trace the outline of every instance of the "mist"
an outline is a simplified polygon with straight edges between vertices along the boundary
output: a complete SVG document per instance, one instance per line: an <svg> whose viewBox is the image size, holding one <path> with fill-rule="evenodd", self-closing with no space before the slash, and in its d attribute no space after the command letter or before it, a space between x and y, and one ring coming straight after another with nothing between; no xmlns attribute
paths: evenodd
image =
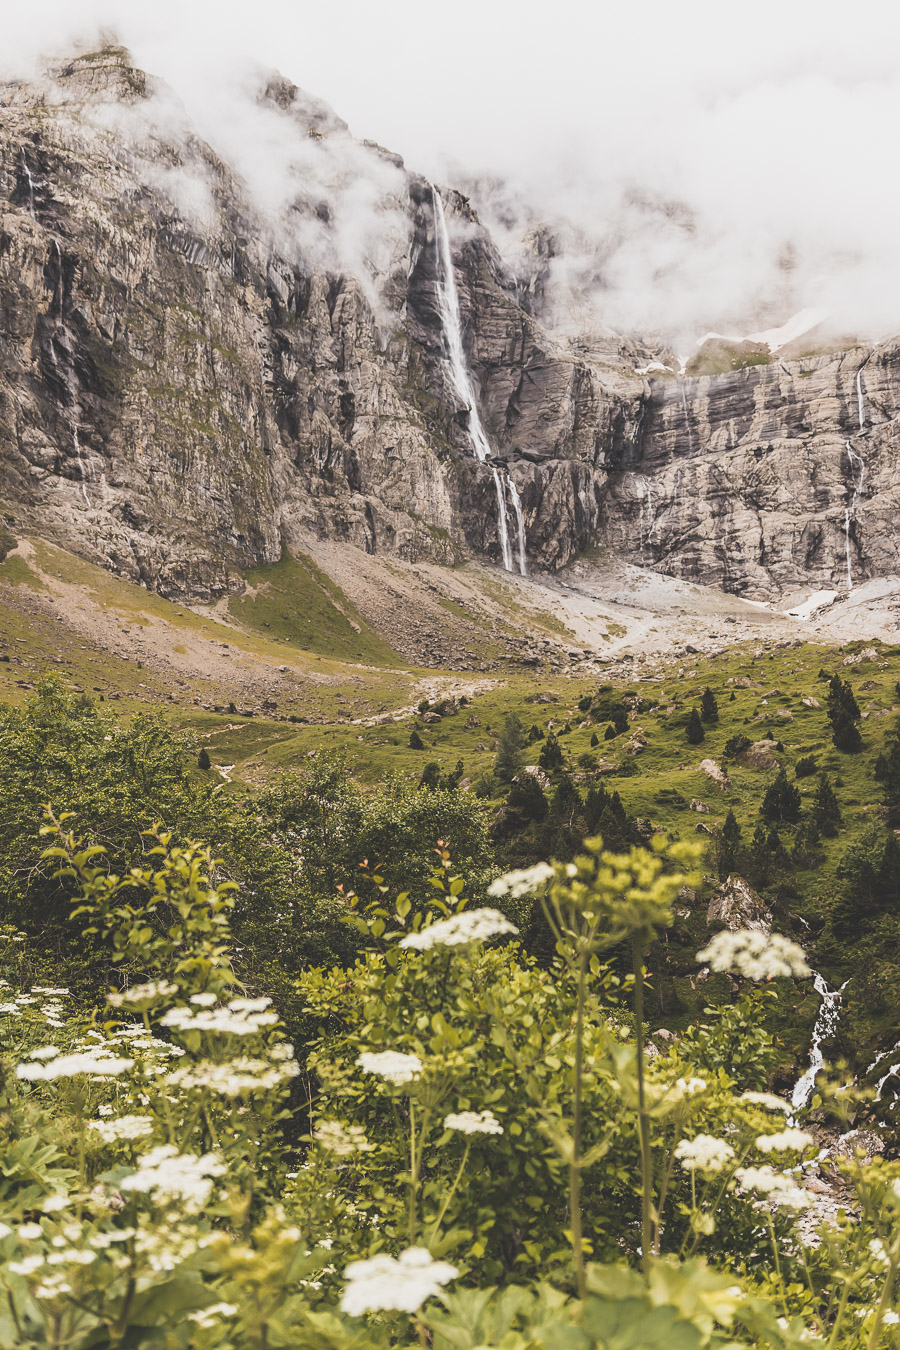
<svg viewBox="0 0 900 1350"><path fill-rule="evenodd" d="M900 12L879 2L858 4L850 17L813 3L758 3L748 10L691 0L676 8L654 0L641 6L513 3L464 0L447 9L389 0L377 6L353 0L338 6L263 0L253 6L165 0L139 10L120 0L36 0L26 12L4 17L3 77L28 75L40 60L112 28L142 66L171 84L201 136L241 175L266 218L278 219L298 192L333 202L333 230L297 242L316 256L328 243L338 264L373 286L403 250L399 173L382 157L341 136L300 147L282 115L255 103L260 82L272 68L331 105L357 138L370 138L403 155L408 167L469 192L513 271L533 266L529 235L547 225L559 243L545 279L553 322L574 333L591 329L648 334L685 353L706 332L746 333L780 324L802 308L825 309L833 332L877 341L900 328L900 253L894 241L900 191L893 132L900 121Z"/></svg>

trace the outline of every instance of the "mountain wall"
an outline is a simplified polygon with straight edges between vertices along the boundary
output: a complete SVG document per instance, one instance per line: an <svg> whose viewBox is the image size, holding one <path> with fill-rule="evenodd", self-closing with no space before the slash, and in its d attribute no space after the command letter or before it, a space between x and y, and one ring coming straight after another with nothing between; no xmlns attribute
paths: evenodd
<svg viewBox="0 0 900 1350"><path fill-rule="evenodd" d="M496 490L490 466L476 462L447 372L435 287L438 263L431 186L383 148L356 141L331 110L275 77L257 100L275 131L297 148L296 182L276 210L201 139L172 95L112 47L79 55L35 82L0 89L0 513L8 526L44 535L166 595L209 598L240 586L240 572L318 537L346 541L368 551L452 563L473 555L499 560ZM846 585L848 537L853 580L898 568L892 531L896 346L810 357L705 376L647 380L636 373L653 353L624 337L565 338L541 322L540 288L508 274L465 196L444 188L466 352L488 438L522 498L530 567L556 569L591 544L610 546L622 558L684 577L759 596L802 585ZM373 185L362 210L375 233L350 266L341 209L360 183ZM333 168L333 187L305 173L311 153ZM864 426L858 427L856 375L863 363Z"/></svg>

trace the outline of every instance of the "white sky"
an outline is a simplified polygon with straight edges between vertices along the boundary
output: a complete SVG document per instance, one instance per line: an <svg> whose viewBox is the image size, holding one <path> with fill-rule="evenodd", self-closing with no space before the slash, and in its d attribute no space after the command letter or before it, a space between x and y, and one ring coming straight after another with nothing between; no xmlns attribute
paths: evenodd
<svg viewBox="0 0 900 1350"><path fill-rule="evenodd" d="M616 325L659 326L681 334L787 317L781 309L826 304L846 325L877 334L900 325L900 253L896 243L900 196L900 6L892 0L868 0L838 7L825 0L753 0L753 4L618 0L458 0L450 6L415 0L88 0L0 0L3 38L0 69L21 70L40 47L54 51L103 24L114 27L142 65L171 82L203 129L204 115L251 61L274 67L333 106L357 136L373 138L404 155L409 166L449 181L454 163L469 174L491 173L511 180L543 216L558 209L613 247L598 304ZM644 201L685 201L693 215L690 230L633 205L635 190Z"/></svg>

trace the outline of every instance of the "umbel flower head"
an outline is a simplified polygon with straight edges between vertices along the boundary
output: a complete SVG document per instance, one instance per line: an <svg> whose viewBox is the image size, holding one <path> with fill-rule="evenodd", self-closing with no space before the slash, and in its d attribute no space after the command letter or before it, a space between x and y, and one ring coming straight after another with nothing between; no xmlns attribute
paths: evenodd
<svg viewBox="0 0 900 1350"><path fill-rule="evenodd" d="M225 1173L226 1167L215 1154L196 1155L192 1154L181 1155L173 1145L161 1145L142 1156L138 1170L120 1181L120 1190L147 1193L161 1201L180 1201L187 1210L195 1212L203 1207L209 1198L214 1178Z"/></svg>
<svg viewBox="0 0 900 1350"><path fill-rule="evenodd" d="M416 1055L393 1051L363 1052L358 1056L356 1063L365 1071L376 1074L394 1085L398 1085L415 1080L422 1072L422 1060Z"/></svg>
<svg viewBox="0 0 900 1350"><path fill-rule="evenodd" d="M555 876L555 870L551 865L541 862L530 868L514 870L498 878L489 885L488 895L497 898L508 895L514 898L520 898L537 890Z"/></svg>
<svg viewBox="0 0 900 1350"><path fill-rule="evenodd" d="M345 1270L345 1285L341 1300L341 1310L353 1316L374 1311L399 1311L411 1313L419 1309L426 1299L439 1292L440 1288L458 1275L458 1269L446 1262L434 1261L427 1249L416 1247L405 1250L397 1259L382 1253L369 1260L351 1263Z"/></svg>
<svg viewBox="0 0 900 1350"><path fill-rule="evenodd" d="M775 933L767 934L754 930L739 930L735 932L722 931L713 937L707 947L697 953L697 961L705 963L715 972L732 972L753 980L794 977L803 979L813 973L806 962L804 952L798 944Z"/></svg>
<svg viewBox="0 0 900 1350"><path fill-rule="evenodd" d="M439 946L452 946L484 941L496 936L518 934L518 929L498 911L489 907L470 911L464 911L447 919L439 921L409 934L400 941L399 946L405 949L427 950Z"/></svg>
<svg viewBox="0 0 900 1350"><path fill-rule="evenodd" d="M779 1133L758 1136L756 1140L756 1146L761 1152L784 1151L801 1151L814 1143L813 1136L807 1132L796 1128L787 1128Z"/></svg>
<svg viewBox="0 0 900 1350"><path fill-rule="evenodd" d="M443 1121L445 1129L456 1130L469 1135L478 1133L499 1135L503 1133L503 1128L489 1109L481 1112L468 1111L448 1114Z"/></svg>
<svg viewBox="0 0 900 1350"><path fill-rule="evenodd" d="M712 1136L701 1134L690 1140L681 1140L675 1148L675 1156L684 1168L690 1171L697 1170L710 1173L720 1172L735 1155L733 1149L724 1141Z"/></svg>

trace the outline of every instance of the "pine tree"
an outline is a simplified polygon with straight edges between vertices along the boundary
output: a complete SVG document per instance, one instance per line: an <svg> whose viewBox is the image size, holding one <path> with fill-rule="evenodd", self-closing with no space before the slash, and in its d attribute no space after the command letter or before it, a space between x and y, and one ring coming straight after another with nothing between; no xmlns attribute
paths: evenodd
<svg viewBox="0 0 900 1350"><path fill-rule="evenodd" d="M206 748L204 747L200 749L197 760L198 766L201 770L209 770L211 766L210 757Z"/></svg>
<svg viewBox="0 0 900 1350"><path fill-rule="evenodd" d="M551 732L547 737L541 749L539 760L540 767L550 773L562 767L563 762L563 753L555 734Z"/></svg>
<svg viewBox="0 0 900 1350"><path fill-rule="evenodd" d="M882 796L887 812L887 823L893 827L900 821L900 720L896 728L889 734L884 752L877 757L874 770L874 778L882 785Z"/></svg>
<svg viewBox="0 0 900 1350"><path fill-rule="evenodd" d="M591 736L590 743L591 747L595 748L599 746L600 742L596 732L593 732Z"/></svg>
<svg viewBox="0 0 900 1350"><path fill-rule="evenodd" d="M741 844L741 828L732 810L730 808L720 832L718 842L718 872L720 880L724 880L730 873L737 870Z"/></svg>
<svg viewBox="0 0 900 1350"><path fill-rule="evenodd" d="M812 818L821 834L827 837L835 837L842 822L842 817L839 805L830 781L824 772L819 778L812 810Z"/></svg>
<svg viewBox="0 0 900 1350"><path fill-rule="evenodd" d="M524 763L525 734L522 722L515 712L509 712L505 718L503 728L498 739L498 747L494 763L494 772L499 781L510 783Z"/></svg>
<svg viewBox="0 0 900 1350"><path fill-rule="evenodd" d="M860 716L860 711L849 682L842 681L839 675L835 674L829 682L829 690L827 698L827 703L829 716L833 722L839 710L845 712L850 719L857 720Z"/></svg>
<svg viewBox="0 0 900 1350"><path fill-rule="evenodd" d="M858 753L862 748L862 741L858 727L847 712L843 708L839 708L833 720L833 742L836 748L846 753Z"/></svg>
<svg viewBox="0 0 900 1350"><path fill-rule="evenodd" d="M618 734L614 725L610 722L605 729L604 734L604 740L608 741L615 738L617 734Z"/></svg>
<svg viewBox="0 0 900 1350"><path fill-rule="evenodd" d="M717 722L719 717L718 704L715 696L712 690L707 686L702 694L700 711L703 722L712 723Z"/></svg>
<svg viewBox="0 0 900 1350"><path fill-rule="evenodd" d="M410 734L408 745L412 750L424 750L425 745L417 730L413 728Z"/></svg>
<svg viewBox="0 0 900 1350"><path fill-rule="evenodd" d="M788 781L786 771L782 768L778 775L766 790L761 807L761 815L769 822L795 823L799 819L801 808L801 797L799 789Z"/></svg>
<svg viewBox="0 0 900 1350"><path fill-rule="evenodd" d="M705 731L700 717L696 707L693 707L686 725L686 733L688 742L693 745L701 744L705 737Z"/></svg>
<svg viewBox="0 0 900 1350"><path fill-rule="evenodd" d="M507 800L508 808L522 818L523 822L544 820L548 813L548 801L539 783L532 773L520 773L512 785Z"/></svg>
<svg viewBox="0 0 900 1350"><path fill-rule="evenodd" d="M438 788L440 784L440 765L436 762L429 762L424 768L419 783L419 787L434 790Z"/></svg>

